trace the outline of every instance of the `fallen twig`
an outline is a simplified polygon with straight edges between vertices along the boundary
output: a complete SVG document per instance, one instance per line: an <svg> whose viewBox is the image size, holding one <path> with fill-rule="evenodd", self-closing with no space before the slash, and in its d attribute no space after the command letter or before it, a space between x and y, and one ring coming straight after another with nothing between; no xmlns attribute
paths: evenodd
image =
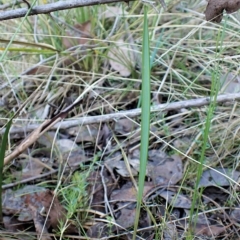
<svg viewBox="0 0 240 240"><path fill-rule="evenodd" d="M35 6L33 7L28 15L46 14L52 12L62 10L75 8L79 7L95 5L112 3L121 2L125 1L123 2L136 1L134 0L73 0L69 1L58 1L54 3L47 4L39 6ZM29 9L27 8L20 8L20 9L5 11L0 13L0 20L4 20L17 18L24 17L27 13Z"/></svg>
<svg viewBox="0 0 240 240"><path fill-rule="evenodd" d="M82 125L86 125L95 123L106 122L123 118L128 117L138 117L141 113L141 109L137 108L132 110L122 111L114 113L102 115L94 116L83 117L76 119L65 120L51 126L51 130L62 129L68 129L68 128ZM207 98L202 98L186 100L182 101L163 104L161 104L151 107L151 112L157 112L162 111L164 112L172 110L177 110L183 108L197 107L201 107L210 103L210 97L205 97ZM10 133L13 134L32 131L38 128L41 124L32 124L25 127L13 127L10 129ZM217 103L233 101L240 99L240 93L236 93L230 94L219 95L216 100ZM0 132L2 134L6 129L2 129ZM15 118L15 123L17 120Z"/></svg>

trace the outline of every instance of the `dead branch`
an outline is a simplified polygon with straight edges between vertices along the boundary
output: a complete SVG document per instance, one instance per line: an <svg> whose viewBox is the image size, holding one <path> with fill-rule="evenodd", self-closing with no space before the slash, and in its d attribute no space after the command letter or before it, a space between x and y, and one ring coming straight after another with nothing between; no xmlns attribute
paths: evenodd
<svg viewBox="0 0 240 240"><path fill-rule="evenodd" d="M50 128L55 130L59 128L62 129L67 129L71 127L91 124L95 123L106 122L123 118L128 117L130 118L139 116L141 113L141 108L131 110L123 111L104 115L84 117L74 120L66 120L59 122ZM193 99L183 101L161 104L151 107L151 112L160 112L160 111L164 112L172 110L177 110L182 108L199 107L205 106L210 104L210 97ZM236 93L230 94L219 95L216 100L217 103L227 102L231 101L233 102L240 99L240 93ZM34 124L24 127L13 127L10 129L10 133L13 134L25 132L29 132L35 130L39 128L40 124ZM1 135L6 131L3 128L0 132ZM15 123L17 120L15 118Z"/></svg>
<svg viewBox="0 0 240 240"><path fill-rule="evenodd" d="M47 14L51 12L62 10L70 9L79 7L95 5L112 3L121 2L125 1L123 2L136 1L134 0L73 0L69 1L56 1L58 2L32 7L32 8L29 13L27 12L30 10L27 8L23 8L12 10L5 11L0 13L0 20L5 20L23 17L28 13L28 15L28 16L32 15L43 14Z"/></svg>

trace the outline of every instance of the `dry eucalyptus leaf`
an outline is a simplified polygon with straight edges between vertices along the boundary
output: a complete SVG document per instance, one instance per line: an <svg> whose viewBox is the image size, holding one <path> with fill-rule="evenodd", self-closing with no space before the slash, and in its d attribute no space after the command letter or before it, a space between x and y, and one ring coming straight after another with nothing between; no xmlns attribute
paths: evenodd
<svg viewBox="0 0 240 240"><path fill-rule="evenodd" d="M25 187L14 192L13 191L9 189L4 192L2 196L3 200L3 210L2 210L4 214L8 215L12 214L13 215L18 215L18 220L21 221L28 221L33 220L33 216L29 210L27 203L30 200L39 211L41 210L43 206L40 200L41 198L41 194L42 194L47 191L45 188L32 185L28 185L30 186L25 186Z"/></svg>
<svg viewBox="0 0 240 240"><path fill-rule="evenodd" d="M137 192L134 186L129 182L124 185L123 185L121 189L114 190L112 193L110 198L112 202L117 202L121 201L124 202L133 201L135 202L137 198ZM145 184L143 192L143 197L145 197L149 191L155 187L155 185L150 182L145 182Z"/></svg>
<svg viewBox="0 0 240 240"><path fill-rule="evenodd" d="M114 209L119 209L121 210L116 210L115 217L116 215L116 223L120 225L121 227L126 228L132 227L134 224L135 217L136 211L136 203L128 202L118 202L118 203L114 205Z"/></svg>
<svg viewBox="0 0 240 240"><path fill-rule="evenodd" d="M88 21L81 24L76 24L72 27L76 28L76 30L72 29L67 31L66 33L66 37L65 35L62 40L64 48L67 49L78 45L82 45L88 42L89 40L91 29L91 23L92 22ZM79 31L76 31L77 30Z"/></svg>
<svg viewBox="0 0 240 240"><path fill-rule="evenodd" d="M217 23L221 22L223 16L223 12L225 9L227 13L232 13L240 9L240 0L209 0L206 9L205 14L207 22L208 21L219 22Z"/></svg>
<svg viewBox="0 0 240 240"><path fill-rule="evenodd" d="M50 169L52 164L49 160L49 165L47 165L44 163L42 163L40 159L36 158L31 158L33 159L27 159L21 160L18 162L22 165L22 169L23 170L19 171L12 172L12 175L16 177L17 180L21 180L26 179L31 177L40 175L45 167L45 166L49 166Z"/></svg>
<svg viewBox="0 0 240 240"><path fill-rule="evenodd" d="M174 207L176 208L180 208L189 209L191 208L191 200L186 196L182 194L174 192L169 190L164 190L166 191L160 191L159 194L162 197L170 204Z"/></svg>
<svg viewBox="0 0 240 240"><path fill-rule="evenodd" d="M161 161L163 158L163 160L169 156L164 152L159 149L152 149L148 151L148 159L151 160L160 159L162 159L158 161ZM131 158L133 159L135 158L140 159L140 149L135 149L131 154Z"/></svg>
<svg viewBox="0 0 240 240"><path fill-rule="evenodd" d="M57 197L55 196L54 195L52 191L48 190L44 192L41 197L41 203L43 206L45 210L45 213L49 213L50 218L49 219L50 225L55 229L57 229L59 224L59 221L65 221L66 219L66 212L65 208L61 205ZM52 203L53 200L53 205Z"/></svg>
<svg viewBox="0 0 240 240"><path fill-rule="evenodd" d="M135 59L132 48L131 48L129 44L125 43L123 39L120 39L115 42L115 46L114 46L109 50L108 54L109 62L112 68L120 73L120 75L124 77L128 77L131 73L131 69L135 67L136 64Z"/></svg>
<svg viewBox="0 0 240 240"><path fill-rule="evenodd" d="M130 134L139 127L137 123L136 124L133 120L126 118L125 118L118 120L115 124L115 125L114 129L116 133L123 135L121 136L126 136Z"/></svg>
<svg viewBox="0 0 240 240"><path fill-rule="evenodd" d="M165 184L169 183L171 184L175 184L182 179L183 172L182 161L180 157L176 155L170 157L160 150L150 150L148 156L149 154L146 172L146 176L150 177L153 183L158 185L159 184ZM140 154L138 150L136 150L127 158L130 168L130 169L127 168L126 163L122 159L114 160L109 160L105 162L108 168L113 172L114 170L123 177L137 176L139 171L140 165Z"/></svg>
<svg viewBox="0 0 240 240"><path fill-rule="evenodd" d="M99 130L99 125L97 124L93 124L89 125L86 125L74 127L72 127L66 130L68 134L72 135L77 137L73 139L78 143L81 142L96 142L97 136L98 138Z"/></svg>
<svg viewBox="0 0 240 240"><path fill-rule="evenodd" d="M183 170L182 161L180 157L176 155L174 155L170 157L162 158L157 156L156 154L155 158L149 161L147 167L147 176L151 177L152 180L154 184L167 184L165 183L175 184L181 180L183 175Z"/></svg>
<svg viewBox="0 0 240 240"><path fill-rule="evenodd" d="M55 145L56 145L58 152L59 153L60 153L63 158L64 161L67 160L69 165L72 166L79 164L88 160L85 155L85 151L73 141L69 139L59 139L61 140L57 140Z"/></svg>
<svg viewBox="0 0 240 240"><path fill-rule="evenodd" d="M70 166L76 166L82 163L89 161L90 160L86 157L85 152L82 148L78 146L77 148L74 148L71 150L64 149L67 151L61 152L61 154L65 163L66 160L68 164Z"/></svg>
<svg viewBox="0 0 240 240"><path fill-rule="evenodd" d="M209 237L212 237L217 236L221 234L226 231L226 227L225 226L217 225L213 225L201 224L197 223L195 227L196 228L193 228L196 235L201 235Z"/></svg>
<svg viewBox="0 0 240 240"><path fill-rule="evenodd" d="M88 159L86 158L84 150L79 146L76 143L76 142L70 139L58 139L54 141L56 133L51 131L49 131L44 134L37 139L37 142L47 147L48 148L52 148L55 150L54 153L55 156L60 157L59 160L63 159L64 161L68 159L68 164L71 166L87 161Z"/></svg>
<svg viewBox="0 0 240 240"><path fill-rule="evenodd" d="M78 149L75 149L70 152L64 152L62 155L64 161L68 160L67 161L68 165L71 166L76 166L81 164L82 163L90 161L90 159L86 157L85 152L82 148L78 147Z"/></svg>
<svg viewBox="0 0 240 240"><path fill-rule="evenodd" d="M116 223L121 226L121 227L126 229L132 227L134 224L136 212L136 202L119 202L115 204L114 203L115 214ZM142 213L139 220L139 226L142 227L146 227L150 226L151 222L149 215L145 212L142 212Z"/></svg>
<svg viewBox="0 0 240 240"><path fill-rule="evenodd" d="M113 173L114 169L117 173L123 177L130 177L132 174L132 176L136 176L138 175L139 167L139 160L132 159L134 160L128 159L130 167L130 172L127 167L124 160L110 160L105 162L105 164L109 170L110 168Z"/></svg>
<svg viewBox="0 0 240 240"><path fill-rule="evenodd" d="M228 176L229 178L235 180L233 181L238 181L240 174L240 172L231 169L225 168L226 169L220 168L216 168L215 170L209 169L203 172L203 173L200 180L199 185L198 187L219 186L223 187L224 186L230 186L230 181L226 176ZM227 175L225 176L223 175ZM220 174L221 173L223 174Z"/></svg>

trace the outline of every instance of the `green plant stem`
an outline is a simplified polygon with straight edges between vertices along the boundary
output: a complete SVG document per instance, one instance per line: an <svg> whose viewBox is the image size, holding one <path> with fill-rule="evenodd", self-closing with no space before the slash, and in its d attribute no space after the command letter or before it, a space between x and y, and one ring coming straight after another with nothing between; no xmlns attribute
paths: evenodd
<svg viewBox="0 0 240 240"><path fill-rule="evenodd" d="M198 213L198 204L200 202L203 190L203 188L201 188L199 193L199 191L198 187L203 171L203 167L205 158L205 154L207 146L211 123L213 116L217 103L217 98L219 90L220 83L219 78L219 62L217 62L214 70L212 74L211 97L211 102L208 111L205 127L203 134L203 141L200 158L199 164L197 172L197 176L193 197L192 204L190 212L190 226L191 226L194 214L194 208L195 210L196 208ZM219 54L217 50L216 59L220 59L217 57L221 54L223 42L224 32L221 36L219 31L219 33L217 37L217 44L216 49L220 48L219 49ZM197 221L197 214L195 216L193 228L194 228Z"/></svg>
<svg viewBox="0 0 240 240"><path fill-rule="evenodd" d="M138 187L137 203L135 220L134 227L133 240L137 239L136 238L136 234L138 226L139 219L142 202L143 191L144 187L146 171L146 167L148 158L149 134L150 122L150 63L149 40L148 22L147 17L147 8L148 7L144 6L144 24L143 37L142 60L142 76L141 107L142 111L141 116L141 135L140 158L140 169Z"/></svg>

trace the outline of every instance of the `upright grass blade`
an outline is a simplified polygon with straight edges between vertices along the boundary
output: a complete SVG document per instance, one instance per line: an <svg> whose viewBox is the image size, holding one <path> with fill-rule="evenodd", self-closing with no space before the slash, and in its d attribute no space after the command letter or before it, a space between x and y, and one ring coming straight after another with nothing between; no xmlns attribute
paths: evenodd
<svg viewBox="0 0 240 240"><path fill-rule="evenodd" d="M0 223L3 223L2 212L2 190L3 174L3 170L4 162L5 152L8 141L8 136L9 130L11 126L12 122L12 117L9 122L7 124L5 133L4 133L0 149Z"/></svg>
<svg viewBox="0 0 240 240"><path fill-rule="evenodd" d="M193 230L196 226L197 219L197 215L199 208L198 204L201 200L203 189L202 187L199 192L198 186L203 172L203 166L205 158L208 141L211 125L211 123L217 103L217 98L220 87L220 83L219 78L220 72L219 61L217 61L214 68L213 69L211 81L211 95L210 93L211 100L210 104L208 108L208 112L205 125L204 125L202 146L200 158L197 173L197 177L194 191L193 195L192 204L190 211L190 230L186 239L192 239L192 234ZM225 27L223 31L224 32L219 32L217 38L216 45L216 49L218 49L218 51L216 51L216 58L217 60L222 52L224 35L225 31ZM193 214L195 210L196 214Z"/></svg>
<svg viewBox="0 0 240 240"><path fill-rule="evenodd" d="M141 136L140 159L140 169L138 187L137 205L135 218L134 229L133 240L135 240L137 231L140 214L145 179L146 172L146 168L148 156L149 137L150 119L150 63L149 40L148 24L147 15L147 8L148 7L144 6L144 22L143 37L142 60L142 77L141 108L142 112L141 115Z"/></svg>

